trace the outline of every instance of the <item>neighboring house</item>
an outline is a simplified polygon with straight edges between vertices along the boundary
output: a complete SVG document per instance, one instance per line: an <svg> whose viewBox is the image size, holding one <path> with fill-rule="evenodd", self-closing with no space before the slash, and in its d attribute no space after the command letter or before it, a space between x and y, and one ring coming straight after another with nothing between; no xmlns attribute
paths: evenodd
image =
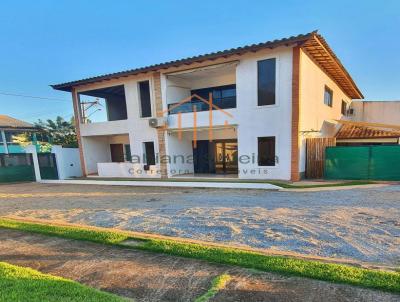
<svg viewBox="0 0 400 302"><path fill-rule="evenodd" d="M372 123L378 123L383 124L396 125L400 126L400 101L356 101L356 100L351 103L350 108L350 116L351 120L356 121Z"/></svg>
<svg viewBox="0 0 400 302"><path fill-rule="evenodd" d="M387 145L399 145L400 141L400 101L364 101L354 100L346 110L347 114L340 120L335 120L325 121L324 126L325 132L336 138L337 146Z"/></svg>
<svg viewBox="0 0 400 302"><path fill-rule="evenodd" d="M29 123L4 115L0 115L0 183L5 182L31 181L43 179L63 179L82 176L79 153L77 148L63 148L60 146L51 146L51 150L47 152L40 151L36 139L36 135L41 130ZM33 145L23 146L13 142L13 137L27 132L32 134Z"/></svg>
<svg viewBox="0 0 400 302"><path fill-rule="evenodd" d="M306 162L305 138L316 136L330 136L324 130L324 121L343 118L352 99L363 99L362 94L344 67L321 35L316 32L308 34L207 54L155 65L51 86L55 89L72 92L83 171L84 175L144 177L171 177L181 174L228 174L244 179L271 179L298 180L304 174Z"/></svg>
<svg viewBox="0 0 400 302"><path fill-rule="evenodd" d="M37 127L31 124L11 117L6 115L0 115L0 153L25 153L24 148L17 144L13 142L13 137L23 133L29 132L33 134L38 131Z"/></svg>

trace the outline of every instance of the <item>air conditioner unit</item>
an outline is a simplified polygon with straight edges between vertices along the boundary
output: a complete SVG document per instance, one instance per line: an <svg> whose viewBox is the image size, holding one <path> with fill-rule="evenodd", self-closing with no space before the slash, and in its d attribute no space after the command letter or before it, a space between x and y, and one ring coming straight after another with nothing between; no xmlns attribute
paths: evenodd
<svg viewBox="0 0 400 302"><path fill-rule="evenodd" d="M149 121L149 126L153 128L157 128L162 127L166 125L167 125L167 119L165 117L161 117L159 118L150 118Z"/></svg>

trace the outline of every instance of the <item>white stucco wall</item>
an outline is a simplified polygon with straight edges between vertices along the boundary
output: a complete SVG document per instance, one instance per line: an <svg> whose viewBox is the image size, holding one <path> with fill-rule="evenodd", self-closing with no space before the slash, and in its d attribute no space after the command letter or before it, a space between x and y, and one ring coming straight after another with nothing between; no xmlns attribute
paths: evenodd
<svg viewBox="0 0 400 302"><path fill-rule="evenodd" d="M246 164L239 162L239 177L250 179L290 179L291 125L291 99L292 65L292 48L284 48L275 50L263 55L256 54L251 57L242 59L238 65L236 73L237 87L237 107L235 117L237 121L238 150L239 156L248 156L255 159ZM276 57L276 104L269 106L257 106L258 97L257 88L257 61ZM276 136L276 155L280 161L273 167L258 166L257 160L258 154L258 148L257 137Z"/></svg>
<svg viewBox="0 0 400 302"><path fill-rule="evenodd" d="M180 141L177 133L169 133L166 137L166 147L167 153L171 160L167 165L168 172L168 176L190 173L194 173L193 158L192 137L191 133L185 132L187 133L182 133L182 138Z"/></svg>
<svg viewBox="0 0 400 302"><path fill-rule="evenodd" d="M97 173L97 163L106 163L110 161L110 143L119 143L130 144L131 154L142 157L144 153L143 142L154 142L155 151L156 155L159 151L157 133L156 129L149 127L148 122L149 118L144 118L140 117L140 104L138 86L138 82L148 80L150 81L151 98L152 108L152 115L156 117L153 84L152 78L148 76L143 76L130 79L113 81L110 83L90 84L80 88L77 92L94 89L119 85L124 84L127 107L127 120L116 121L86 124L80 124L81 134L83 138L83 145L86 168L88 173ZM121 134L129 134L129 141L116 142L100 136L120 135ZM159 170L159 164L151 169ZM142 162L140 169L136 168L135 170L140 171L144 165ZM152 177L160 177L160 175L156 175ZM134 178L136 175L132 175Z"/></svg>
<svg viewBox="0 0 400 302"><path fill-rule="evenodd" d="M379 123L393 125L400 125L400 101L352 101L351 106L354 110L354 114L351 116L349 116L350 120L359 121L374 123Z"/></svg>
<svg viewBox="0 0 400 302"><path fill-rule="evenodd" d="M236 67L235 73L193 81L186 81L178 84L182 87L199 88L232 84L236 83L237 95L237 108L225 110L233 116L230 117L220 111L213 111L213 126L223 126L226 120L229 125L237 125L234 135L220 138L237 138L239 156L248 156L252 158L250 163L239 163L239 177L250 179L290 179L291 125L291 93L292 71L292 48L281 48L242 56ZM271 106L257 106L258 97L257 90L257 61L270 58L277 58L276 87L276 104ZM276 154L280 162L274 167L259 167L257 160L258 145L257 138L265 136L276 136ZM162 86L164 109L170 102L168 96L171 83L162 75ZM209 124L209 112L197 112L197 127L207 128ZM188 129L193 128L193 113L182 113L182 128ZM167 148L173 152L179 148L174 136L167 137ZM169 127L175 130L178 126L177 115L169 115L168 120ZM173 92L174 99L178 97L176 88ZM181 91L182 98L187 95L187 91ZM178 85L175 80L174 85Z"/></svg>
<svg viewBox="0 0 400 302"><path fill-rule="evenodd" d="M306 154L305 138L312 136L323 136L328 135L322 131L322 127L325 120L336 119L340 119L343 117L341 113L341 105L343 100L349 104L351 100L331 78L311 60L309 56L303 52L301 52L300 67L300 118L299 122L300 140L300 153L299 172L305 172ZM332 107L324 104L324 96L325 86L328 86L333 92L333 103Z"/></svg>
<svg viewBox="0 0 400 302"><path fill-rule="evenodd" d="M52 146L52 153L54 153L56 157L57 167L59 179L65 179L73 177L78 177L82 176L82 172L80 159L79 148L63 148L60 146Z"/></svg>
<svg viewBox="0 0 400 302"><path fill-rule="evenodd" d="M106 162L110 162L111 158L109 142L107 137L82 137L82 143L84 159L85 160L86 172L89 174L97 173L97 163Z"/></svg>

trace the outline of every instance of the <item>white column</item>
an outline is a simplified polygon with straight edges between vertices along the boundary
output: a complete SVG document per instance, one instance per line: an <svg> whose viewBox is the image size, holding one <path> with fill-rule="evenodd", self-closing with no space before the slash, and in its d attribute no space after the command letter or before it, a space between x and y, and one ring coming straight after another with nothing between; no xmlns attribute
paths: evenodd
<svg viewBox="0 0 400 302"><path fill-rule="evenodd" d="M32 155L36 180L37 182L41 181L41 176L40 171L38 158L37 153L36 146L32 145L30 145L25 148L26 152L27 153L31 153Z"/></svg>
<svg viewBox="0 0 400 302"><path fill-rule="evenodd" d="M52 145L52 148L51 153L55 154L56 163L57 167L58 177L60 179L66 179L65 175L64 174L64 170L63 168L64 166L62 150L62 146L54 145Z"/></svg>
<svg viewBox="0 0 400 302"><path fill-rule="evenodd" d="M6 140L5 131L3 130L1 130L1 135L3 143L4 148L4 152L7 154L9 153L8 146Z"/></svg>

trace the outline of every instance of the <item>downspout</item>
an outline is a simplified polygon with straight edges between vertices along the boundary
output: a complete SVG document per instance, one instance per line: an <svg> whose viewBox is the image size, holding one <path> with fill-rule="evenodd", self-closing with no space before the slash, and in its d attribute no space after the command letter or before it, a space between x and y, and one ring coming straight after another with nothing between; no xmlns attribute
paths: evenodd
<svg viewBox="0 0 400 302"><path fill-rule="evenodd" d="M9 151L8 146L6 140L5 131L3 130L1 130L1 135L4 148L5 154L9 154Z"/></svg>

